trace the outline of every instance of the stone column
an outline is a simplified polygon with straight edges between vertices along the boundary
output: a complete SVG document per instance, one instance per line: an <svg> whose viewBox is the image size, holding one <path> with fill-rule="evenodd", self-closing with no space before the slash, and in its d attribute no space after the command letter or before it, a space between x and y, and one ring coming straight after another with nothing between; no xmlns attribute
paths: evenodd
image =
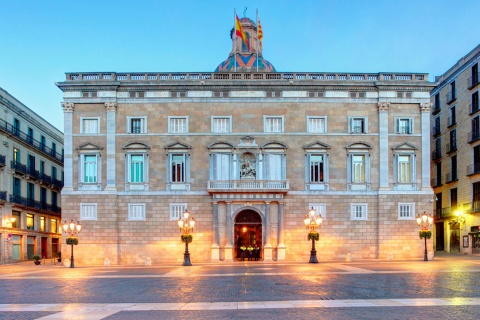
<svg viewBox="0 0 480 320"><path fill-rule="evenodd" d="M278 206L278 239L277 256L277 260L280 261L284 261L286 258L286 248L284 242L284 203L279 201Z"/></svg>
<svg viewBox="0 0 480 320"><path fill-rule="evenodd" d="M273 251L270 240L270 202L266 202L265 209L265 235L264 256L264 261L272 261L273 259Z"/></svg>
<svg viewBox="0 0 480 320"><path fill-rule="evenodd" d="M220 257L219 237L218 222L218 202L213 202L213 216L212 237L211 256L211 260L214 261L219 261Z"/></svg>
<svg viewBox="0 0 480 320"><path fill-rule="evenodd" d="M227 235L226 238L227 242L225 246L225 261L229 261L229 262L233 261L233 240L232 242L233 234L233 226L232 217L231 206L231 202L227 202L226 205L226 231Z"/></svg>
<svg viewBox="0 0 480 320"><path fill-rule="evenodd" d="M115 148L116 146L116 114L117 102L106 102L105 104L107 117L106 134L106 170L107 182L105 190L108 191L116 191L116 162L115 158L116 152Z"/></svg>
<svg viewBox="0 0 480 320"><path fill-rule="evenodd" d="M379 189L388 189L389 185L389 166L388 155L389 157L388 148L388 111L390 106L390 102L379 102L378 105L379 120L378 124L379 136Z"/></svg>
<svg viewBox="0 0 480 320"><path fill-rule="evenodd" d="M431 190L430 182L430 115L432 104L429 102L420 104L421 122L421 138L422 158L421 165L422 171L422 175L421 184L422 190Z"/></svg>
<svg viewBox="0 0 480 320"><path fill-rule="evenodd" d="M73 121L74 103L70 102L63 102L62 105L64 112L64 185L62 189L62 193L65 191L73 191L73 131Z"/></svg>

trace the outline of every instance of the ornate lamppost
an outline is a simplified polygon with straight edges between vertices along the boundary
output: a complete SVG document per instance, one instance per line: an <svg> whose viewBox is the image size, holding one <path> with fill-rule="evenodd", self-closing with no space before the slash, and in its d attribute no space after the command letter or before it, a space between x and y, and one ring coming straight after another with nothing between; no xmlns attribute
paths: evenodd
<svg viewBox="0 0 480 320"><path fill-rule="evenodd" d="M62 226L64 233L68 234L69 235L66 240L66 244L71 246L71 253L70 268L74 268L74 254L73 245L77 245L78 243L78 239L76 236L80 231L82 227L78 220L75 224L72 218L71 222L68 222L68 224L65 220Z"/></svg>
<svg viewBox="0 0 480 320"><path fill-rule="evenodd" d="M304 223L305 225L307 230L309 230L308 236L308 240L312 240L312 246L310 259L309 263L318 263L315 246L315 241L319 241L319 233L317 230L320 226L323 221L321 215L317 214L313 207L309 210L309 212L304 219Z"/></svg>
<svg viewBox="0 0 480 320"><path fill-rule="evenodd" d="M417 219L416 217L417 224L422 228L419 232L419 236L421 239L424 238L425 244L424 257L424 261L428 261L427 246L427 239L430 239L432 234L429 228L433 223L433 218L431 215L427 215L425 211L424 211L423 215L418 214Z"/></svg>
<svg viewBox="0 0 480 320"><path fill-rule="evenodd" d="M190 214L187 209L183 212L182 216L177 222L181 232L182 232L181 239L181 241L185 243L184 261L183 262L182 266L190 266L192 265L190 259L190 254L188 250L188 243L191 243L193 239L192 235L190 234L191 230L193 233L193 227L194 229L195 222L194 218L190 216Z"/></svg>

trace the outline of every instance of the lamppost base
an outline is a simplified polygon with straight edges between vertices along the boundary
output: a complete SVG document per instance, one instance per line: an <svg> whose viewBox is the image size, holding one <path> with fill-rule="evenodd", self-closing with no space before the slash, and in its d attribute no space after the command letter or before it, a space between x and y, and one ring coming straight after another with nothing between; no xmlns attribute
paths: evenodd
<svg viewBox="0 0 480 320"><path fill-rule="evenodd" d="M184 253L184 260L182 266L192 266L190 259L190 253Z"/></svg>
<svg viewBox="0 0 480 320"><path fill-rule="evenodd" d="M318 263L317 257L316 254L316 250L311 250L311 254L309 263Z"/></svg>

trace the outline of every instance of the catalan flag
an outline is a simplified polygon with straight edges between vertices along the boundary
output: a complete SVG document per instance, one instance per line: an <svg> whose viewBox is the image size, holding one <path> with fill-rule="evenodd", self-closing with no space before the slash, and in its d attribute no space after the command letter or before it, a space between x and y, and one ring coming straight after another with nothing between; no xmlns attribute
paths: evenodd
<svg viewBox="0 0 480 320"><path fill-rule="evenodd" d="M242 28L241 23L237 15L235 15L236 20L235 23L235 30L236 36L241 37L243 41L247 46L250 51L250 45L247 37L245 33Z"/></svg>
<svg viewBox="0 0 480 320"><path fill-rule="evenodd" d="M258 24L257 30L259 45L259 52L262 53L263 49L263 32L259 18L257 16L257 20Z"/></svg>

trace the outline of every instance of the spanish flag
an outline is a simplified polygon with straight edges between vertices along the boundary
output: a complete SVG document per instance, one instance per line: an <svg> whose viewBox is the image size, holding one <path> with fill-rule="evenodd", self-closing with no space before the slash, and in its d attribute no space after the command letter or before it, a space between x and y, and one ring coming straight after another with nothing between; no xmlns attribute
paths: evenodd
<svg viewBox="0 0 480 320"><path fill-rule="evenodd" d="M247 37L245 33L242 28L241 23L237 15L235 15L236 19L235 24L235 29L236 35L237 37L241 37L243 41L247 46L250 51L250 45Z"/></svg>
<svg viewBox="0 0 480 320"><path fill-rule="evenodd" d="M263 32L259 18L257 18L258 26L257 30L259 45L259 52L262 53L263 47Z"/></svg>

